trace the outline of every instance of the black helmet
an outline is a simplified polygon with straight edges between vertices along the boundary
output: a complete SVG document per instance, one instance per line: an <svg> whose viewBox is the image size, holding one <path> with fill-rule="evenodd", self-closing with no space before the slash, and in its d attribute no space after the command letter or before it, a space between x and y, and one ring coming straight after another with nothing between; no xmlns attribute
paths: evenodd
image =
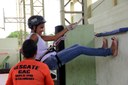
<svg viewBox="0 0 128 85"><path fill-rule="evenodd" d="M28 27L31 29L33 29L33 26L39 26L37 25L42 24L46 22L44 18L42 16L38 15L35 15L31 16L28 20Z"/></svg>

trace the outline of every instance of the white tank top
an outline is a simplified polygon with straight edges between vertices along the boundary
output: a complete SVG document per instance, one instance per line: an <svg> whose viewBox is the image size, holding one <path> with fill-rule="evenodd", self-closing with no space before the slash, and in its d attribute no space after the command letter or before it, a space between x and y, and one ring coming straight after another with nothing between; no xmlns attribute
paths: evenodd
<svg viewBox="0 0 128 85"><path fill-rule="evenodd" d="M48 48L48 47L45 41L37 34L38 38L37 47L37 54L35 59L39 59L46 51ZM27 38L28 40L30 38L32 34L33 34L35 33L31 33Z"/></svg>

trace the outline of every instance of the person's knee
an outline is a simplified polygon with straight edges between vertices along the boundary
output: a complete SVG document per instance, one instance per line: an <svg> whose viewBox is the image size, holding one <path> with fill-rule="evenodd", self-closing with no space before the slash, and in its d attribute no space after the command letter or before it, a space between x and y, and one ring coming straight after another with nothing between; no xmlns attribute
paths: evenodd
<svg viewBox="0 0 128 85"><path fill-rule="evenodd" d="M72 46L81 46L79 44L75 44Z"/></svg>

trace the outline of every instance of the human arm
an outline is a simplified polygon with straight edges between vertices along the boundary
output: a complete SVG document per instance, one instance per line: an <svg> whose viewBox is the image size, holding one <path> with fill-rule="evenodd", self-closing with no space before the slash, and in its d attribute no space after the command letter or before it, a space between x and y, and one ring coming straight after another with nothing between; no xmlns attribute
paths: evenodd
<svg viewBox="0 0 128 85"><path fill-rule="evenodd" d="M65 29L64 29L60 32L52 36L45 36L47 35L40 36L44 39L42 40L49 41L56 41L57 40L61 37L66 33L69 31L74 29L75 27L76 29L77 23L78 22L74 23L73 23L65 27Z"/></svg>
<svg viewBox="0 0 128 85"><path fill-rule="evenodd" d="M38 42L38 38L37 33L36 35L35 33L31 35L30 39L31 39L36 42Z"/></svg>
<svg viewBox="0 0 128 85"><path fill-rule="evenodd" d="M48 41L55 41L59 39L61 37L67 32L68 32L68 29L65 28L65 29L58 33L52 36L48 36L44 35L41 36L43 40Z"/></svg>

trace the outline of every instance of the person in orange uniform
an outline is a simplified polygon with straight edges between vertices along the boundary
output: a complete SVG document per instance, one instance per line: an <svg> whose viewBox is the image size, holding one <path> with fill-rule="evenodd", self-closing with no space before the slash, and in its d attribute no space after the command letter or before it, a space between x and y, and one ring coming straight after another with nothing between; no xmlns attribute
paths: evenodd
<svg viewBox="0 0 128 85"><path fill-rule="evenodd" d="M6 82L6 85L54 85L54 83L51 77L50 72L50 71L47 65L41 62L35 61L35 56L37 51L37 47L36 43L32 40L28 39L29 40L25 40L25 42L23 44L22 49L24 57L24 59L13 67L11 69L9 73L8 78Z"/></svg>

